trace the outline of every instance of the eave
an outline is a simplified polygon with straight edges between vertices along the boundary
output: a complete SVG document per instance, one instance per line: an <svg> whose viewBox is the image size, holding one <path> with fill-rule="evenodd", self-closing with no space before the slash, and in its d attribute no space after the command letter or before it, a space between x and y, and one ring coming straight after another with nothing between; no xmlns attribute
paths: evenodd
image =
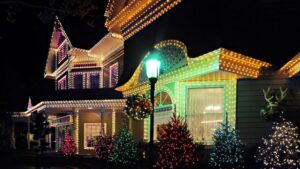
<svg viewBox="0 0 300 169"><path fill-rule="evenodd" d="M44 101L34 106L30 109L23 113L21 114L24 116L30 116L32 112L37 111L39 111L47 109L80 109L99 108L114 108L121 109L124 107L126 100L127 99L111 99L109 100L75 100L55 101Z"/></svg>
<svg viewBox="0 0 300 169"><path fill-rule="evenodd" d="M157 85L170 83L171 82L186 80L207 75L218 71L222 72L226 72L237 75L230 77L241 78L257 78L260 74L260 70L264 67L266 68L272 66L269 63L252 58L223 48L218 49L195 58L188 58L188 65L184 67L160 76ZM142 61L128 82L121 86L115 89L118 91L122 91L123 92L143 85L149 82L138 83L138 79L142 69L143 61Z"/></svg>
<svg viewBox="0 0 300 169"><path fill-rule="evenodd" d="M299 53L295 56L282 67L280 68L279 72L280 74L288 76L288 77L292 77L296 75L300 70L300 53Z"/></svg>
<svg viewBox="0 0 300 169"><path fill-rule="evenodd" d="M120 34L122 34L125 40L129 38L154 21L168 11L181 2L183 0L132 0L129 4L124 7L118 14L111 19L110 17L115 4L114 1L110 1L106 10L105 15L107 18L105 25L108 31Z"/></svg>

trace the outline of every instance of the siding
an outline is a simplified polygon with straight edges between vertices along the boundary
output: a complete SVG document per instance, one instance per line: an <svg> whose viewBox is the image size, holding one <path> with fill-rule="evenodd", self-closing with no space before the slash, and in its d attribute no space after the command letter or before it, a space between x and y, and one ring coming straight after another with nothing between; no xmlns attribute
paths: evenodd
<svg viewBox="0 0 300 169"><path fill-rule="evenodd" d="M105 88L109 88L109 77L110 77L109 73L110 69L109 71L110 66L118 62L118 78L120 78L123 72L123 67L124 51L123 49L117 52L114 55L110 56L114 59L108 59L103 61L104 66L103 71L103 87Z"/></svg>
<svg viewBox="0 0 300 169"><path fill-rule="evenodd" d="M300 79L294 78L287 79L283 78L266 78L262 79L248 79L238 80L237 85L237 128L240 132L241 137L246 143L249 148L254 147L256 148L256 145L261 143L261 138L266 136L271 130L272 121L267 121L262 118L259 113L261 108L265 106L266 102L265 102L262 90L271 87L271 89L278 89L282 86L288 88L288 94L286 100L285 108L286 108L285 114L287 119L292 121L296 125L299 127L300 121Z"/></svg>

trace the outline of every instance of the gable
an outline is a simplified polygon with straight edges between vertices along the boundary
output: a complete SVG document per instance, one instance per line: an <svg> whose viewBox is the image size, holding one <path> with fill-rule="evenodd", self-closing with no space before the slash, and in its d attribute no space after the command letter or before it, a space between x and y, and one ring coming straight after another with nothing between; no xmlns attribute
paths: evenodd
<svg viewBox="0 0 300 169"><path fill-rule="evenodd" d="M58 63L56 56L59 51L60 53L60 49L63 48L65 48L66 45L68 50L69 49L72 48L72 45L61 23L58 18L59 17L56 17L54 23L52 35L50 42L50 46L48 54L45 68L44 73L44 77L47 78L53 79L54 77L54 72L58 67L57 61Z"/></svg>

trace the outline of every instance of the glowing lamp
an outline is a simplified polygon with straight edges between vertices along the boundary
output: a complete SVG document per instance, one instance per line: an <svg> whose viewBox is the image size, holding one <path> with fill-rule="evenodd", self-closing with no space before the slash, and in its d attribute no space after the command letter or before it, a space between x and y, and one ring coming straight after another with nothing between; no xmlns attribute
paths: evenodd
<svg viewBox="0 0 300 169"><path fill-rule="evenodd" d="M153 78L157 79L159 75L160 63L161 62L156 59L152 58L150 59L146 62L146 72L147 76L149 79Z"/></svg>

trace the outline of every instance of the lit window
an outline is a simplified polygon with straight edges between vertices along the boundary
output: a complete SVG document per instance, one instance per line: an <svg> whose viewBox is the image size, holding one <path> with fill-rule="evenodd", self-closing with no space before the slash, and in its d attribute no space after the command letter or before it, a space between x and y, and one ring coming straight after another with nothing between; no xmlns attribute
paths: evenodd
<svg viewBox="0 0 300 169"><path fill-rule="evenodd" d="M118 62L110 66L109 71L109 87L115 87L118 81Z"/></svg>
<svg viewBox="0 0 300 169"><path fill-rule="evenodd" d="M64 77L59 80L58 81L57 85L59 86L57 86L58 90L63 90L67 89L67 80L65 79L67 79L65 75Z"/></svg>
<svg viewBox="0 0 300 169"><path fill-rule="evenodd" d="M188 97L187 99L188 103L187 110L187 121L188 127L193 137L196 142L207 141L212 141L212 135L215 129L219 127L222 120L222 114L224 110L224 88L194 88L192 89L188 89Z"/></svg>
<svg viewBox="0 0 300 169"><path fill-rule="evenodd" d="M94 148L94 144L97 136L99 136L101 132L105 134L106 134L107 128L107 124L105 123L84 123L84 149L92 149Z"/></svg>

